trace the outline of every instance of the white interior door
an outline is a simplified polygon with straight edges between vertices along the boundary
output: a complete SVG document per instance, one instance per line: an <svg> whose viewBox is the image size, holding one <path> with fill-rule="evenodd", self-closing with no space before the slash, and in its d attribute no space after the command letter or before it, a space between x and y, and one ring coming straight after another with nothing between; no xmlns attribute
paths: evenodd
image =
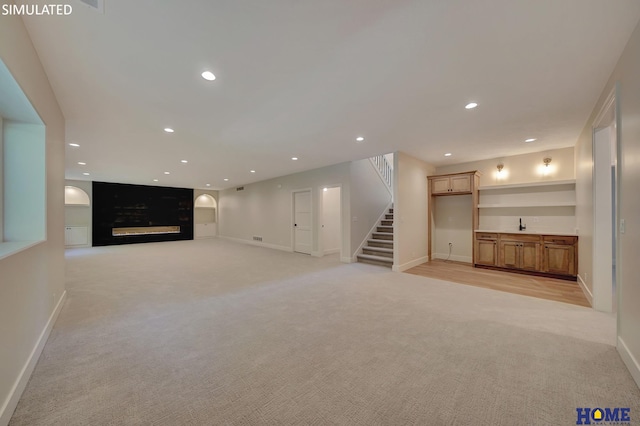
<svg viewBox="0 0 640 426"><path fill-rule="evenodd" d="M311 191L306 191L302 192L294 192L294 251L300 253L311 254L311 231Z"/></svg>

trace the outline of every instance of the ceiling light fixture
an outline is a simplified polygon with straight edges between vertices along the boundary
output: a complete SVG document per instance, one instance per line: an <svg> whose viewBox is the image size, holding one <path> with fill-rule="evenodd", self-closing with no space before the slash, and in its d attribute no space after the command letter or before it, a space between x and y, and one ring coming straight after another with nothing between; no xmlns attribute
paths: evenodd
<svg viewBox="0 0 640 426"><path fill-rule="evenodd" d="M323 191L326 192L328 191L328 188L324 187L326 188L323 188Z"/></svg>
<svg viewBox="0 0 640 426"><path fill-rule="evenodd" d="M158 179L153 179L154 182L158 182Z"/></svg>
<svg viewBox="0 0 640 426"><path fill-rule="evenodd" d="M69 146L75 147L79 147L80 145L76 143L69 143Z"/></svg>
<svg viewBox="0 0 640 426"><path fill-rule="evenodd" d="M186 160L181 160L181 163L185 163L185 164L189 162Z"/></svg>
<svg viewBox="0 0 640 426"><path fill-rule="evenodd" d="M165 171L164 173L165 175L169 175L171 173L169 171Z"/></svg>
<svg viewBox="0 0 640 426"><path fill-rule="evenodd" d="M298 157L292 157L291 160L296 161L298 160Z"/></svg>
<svg viewBox="0 0 640 426"><path fill-rule="evenodd" d="M227 181L229 181L229 179L227 178L222 179L226 182Z"/></svg>
<svg viewBox="0 0 640 426"><path fill-rule="evenodd" d="M256 171L254 170L250 170L250 173L256 173Z"/></svg>
<svg viewBox="0 0 640 426"><path fill-rule="evenodd" d="M452 156L452 153L445 153L444 155L445 157L449 157Z"/></svg>
<svg viewBox="0 0 640 426"><path fill-rule="evenodd" d="M207 182L206 186L209 187L212 185L208 183Z"/></svg>
<svg viewBox="0 0 640 426"><path fill-rule="evenodd" d="M479 105L475 102L471 102L469 103L464 107L467 109L472 109L477 107Z"/></svg>
<svg viewBox="0 0 640 426"><path fill-rule="evenodd" d="M530 139L526 139L525 142L528 143L536 141L536 138L528 138Z"/></svg>
<svg viewBox="0 0 640 426"><path fill-rule="evenodd" d="M168 128L164 128L164 131L168 133L173 133L174 131L174 129L170 128L166 127Z"/></svg>
<svg viewBox="0 0 640 426"><path fill-rule="evenodd" d="M212 81L216 79L216 76L210 71L203 71L201 75L205 80Z"/></svg>
<svg viewBox="0 0 640 426"><path fill-rule="evenodd" d="M79 162L76 164L81 165L86 165L86 163L84 162Z"/></svg>
<svg viewBox="0 0 640 426"><path fill-rule="evenodd" d="M83 175L88 176L90 175L90 173L84 172Z"/></svg>
<svg viewBox="0 0 640 426"><path fill-rule="evenodd" d="M356 138L357 143L358 142L362 142L364 141L364 137L360 136Z"/></svg>

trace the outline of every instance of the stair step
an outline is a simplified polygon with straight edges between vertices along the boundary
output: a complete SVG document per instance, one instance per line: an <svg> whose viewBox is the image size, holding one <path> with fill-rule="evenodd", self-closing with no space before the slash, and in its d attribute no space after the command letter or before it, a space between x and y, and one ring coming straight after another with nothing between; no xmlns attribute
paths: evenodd
<svg viewBox="0 0 640 426"><path fill-rule="evenodd" d="M372 239L368 239L367 241L368 243L368 247L377 247L393 249L393 241L387 240Z"/></svg>
<svg viewBox="0 0 640 426"><path fill-rule="evenodd" d="M383 226L379 225L378 227L377 225L377 232L389 233L393 233L393 226Z"/></svg>
<svg viewBox="0 0 640 426"><path fill-rule="evenodd" d="M363 250L363 254L370 255L380 256L382 257L393 258L393 249L377 247L364 247Z"/></svg>
<svg viewBox="0 0 640 426"><path fill-rule="evenodd" d="M393 266L393 259L391 258L372 255L362 254L357 256L358 261L360 262L389 267Z"/></svg>
<svg viewBox="0 0 640 426"><path fill-rule="evenodd" d="M388 240L393 241L393 233L383 232L374 232L372 236L373 236L374 239L383 240Z"/></svg>
<svg viewBox="0 0 640 426"><path fill-rule="evenodd" d="M388 220L393 220L394 216L393 214L385 214L385 219Z"/></svg>
<svg viewBox="0 0 640 426"><path fill-rule="evenodd" d="M394 213L394 209L392 208L389 209L389 214L393 214Z"/></svg>
<svg viewBox="0 0 640 426"><path fill-rule="evenodd" d="M381 225L384 226L392 226L393 224L393 220L383 219L381 221Z"/></svg>

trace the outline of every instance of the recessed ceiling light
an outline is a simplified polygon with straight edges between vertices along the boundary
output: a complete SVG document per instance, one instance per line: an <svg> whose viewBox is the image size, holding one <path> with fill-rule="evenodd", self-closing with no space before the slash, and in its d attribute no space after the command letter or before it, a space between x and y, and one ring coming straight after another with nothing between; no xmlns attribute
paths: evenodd
<svg viewBox="0 0 640 426"><path fill-rule="evenodd" d="M84 171L83 175L87 176L91 175L89 173L85 172Z"/></svg>
<svg viewBox="0 0 640 426"><path fill-rule="evenodd" d="M164 173L165 175L169 175L171 173L169 171L165 171Z"/></svg>
<svg viewBox="0 0 640 426"><path fill-rule="evenodd" d="M477 103L473 102L469 103L464 107L467 109L472 109L477 107L478 105Z"/></svg>
<svg viewBox="0 0 640 426"><path fill-rule="evenodd" d="M326 192L328 191L328 188L324 187L326 188L323 188L323 191Z"/></svg>
<svg viewBox="0 0 640 426"><path fill-rule="evenodd" d="M526 139L525 142L527 142L527 143L536 141L536 138L528 138L530 139Z"/></svg>
<svg viewBox="0 0 640 426"><path fill-rule="evenodd" d="M209 187L212 185L208 183L207 182L206 186Z"/></svg>
<svg viewBox="0 0 640 426"><path fill-rule="evenodd" d="M153 179L154 182L158 182L158 179Z"/></svg>
<svg viewBox="0 0 640 426"><path fill-rule="evenodd" d="M292 157L291 160L296 161L298 160L298 157Z"/></svg>
<svg viewBox="0 0 640 426"><path fill-rule="evenodd" d="M256 171L254 170L250 170L250 173L256 173Z"/></svg>
<svg viewBox="0 0 640 426"><path fill-rule="evenodd" d="M229 181L229 179L227 178L222 179L226 182L227 181Z"/></svg>
<svg viewBox="0 0 640 426"><path fill-rule="evenodd" d="M216 79L216 77L212 72L208 71L204 71L201 75L203 78L209 81L212 81Z"/></svg>
<svg viewBox="0 0 640 426"><path fill-rule="evenodd" d="M164 131L168 133L173 133L174 131L174 129L170 128L166 127L168 128L164 128Z"/></svg>
<svg viewBox="0 0 640 426"><path fill-rule="evenodd" d="M364 137L360 136L356 138L357 143L358 142L360 142L364 141Z"/></svg>
<svg viewBox="0 0 640 426"><path fill-rule="evenodd" d="M69 146L75 147L79 147L80 145L76 143L69 143Z"/></svg>
<svg viewBox="0 0 640 426"><path fill-rule="evenodd" d="M447 157L452 156L452 153L445 153L444 156Z"/></svg>
<svg viewBox="0 0 640 426"><path fill-rule="evenodd" d="M181 160L181 163L188 163L188 160Z"/></svg>
<svg viewBox="0 0 640 426"><path fill-rule="evenodd" d="M86 163L84 162L79 162L76 164L81 165L86 165Z"/></svg>

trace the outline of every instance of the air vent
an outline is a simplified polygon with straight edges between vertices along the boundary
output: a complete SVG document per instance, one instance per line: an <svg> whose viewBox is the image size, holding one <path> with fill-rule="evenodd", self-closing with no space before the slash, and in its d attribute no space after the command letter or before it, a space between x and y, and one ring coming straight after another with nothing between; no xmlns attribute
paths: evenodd
<svg viewBox="0 0 640 426"><path fill-rule="evenodd" d="M79 0L80 2L85 4L94 9L100 13L104 14L104 0Z"/></svg>
<svg viewBox="0 0 640 426"><path fill-rule="evenodd" d="M242 185L241 187L237 187L236 190L237 191L243 191L244 189L244 188Z"/></svg>
<svg viewBox="0 0 640 426"><path fill-rule="evenodd" d="M263 239L263 237L259 236L253 236L253 240L256 241L260 241L260 243Z"/></svg>

